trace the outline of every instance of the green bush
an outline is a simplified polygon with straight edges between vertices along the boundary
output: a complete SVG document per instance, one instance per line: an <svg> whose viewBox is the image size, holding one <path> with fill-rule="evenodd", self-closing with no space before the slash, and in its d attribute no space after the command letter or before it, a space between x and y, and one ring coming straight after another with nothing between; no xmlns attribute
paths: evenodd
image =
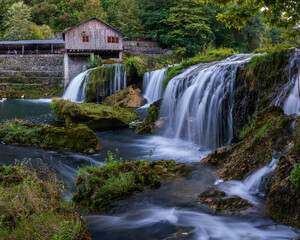
<svg viewBox="0 0 300 240"><path fill-rule="evenodd" d="M290 181L298 188L300 185L300 163L297 163L292 171L291 170L290 177Z"/></svg>

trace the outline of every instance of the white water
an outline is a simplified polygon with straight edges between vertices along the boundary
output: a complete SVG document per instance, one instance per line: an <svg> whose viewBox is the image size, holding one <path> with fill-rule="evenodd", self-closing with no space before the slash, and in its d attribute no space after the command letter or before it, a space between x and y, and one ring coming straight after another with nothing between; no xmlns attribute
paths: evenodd
<svg viewBox="0 0 300 240"><path fill-rule="evenodd" d="M140 208L137 207L125 214L118 216L91 216L86 219L91 228L96 227L98 232L105 231L109 231L113 239L119 239L117 235L113 237L115 233L122 231L130 230L134 229L135 233L140 231L139 238L130 238L131 236L121 239L143 239L143 231L146 235L151 228L153 233L158 231L158 227L167 226L175 226L179 232L181 228L185 229L185 237L179 239L216 240L263 240L278 239L276 240L290 239L298 236L287 227L280 225L276 227L272 227L258 228L257 226L266 224L256 220L255 223L244 221L246 220L236 220L232 218L215 216L209 215L204 213L173 208L166 208L154 206L149 206L138 209ZM172 236L165 236L158 239L167 239ZM159 238L150 238L154 240ZM153 229L155 225L155 230Z"/></svg>
<svg viewBox="0 0 300 240"><path fill-rule="evenodd" d="M261 183L262 177L269 173L273 171L275 171L279 159L277 158L278 159L273 158L271 162L266 166L259 169L242 181L238 181L234 180L224 182L220 184L220 189L230 196L235 195L239 196L242 198L247 200L256 205L260 204L259 203L259 198L258 200L257 196L259 193L259 187Z"/></svg>
<svg viewBox="0 0 300 240"><path fill-rule="evenodd" d="M162 84L167 72L167 68L162 68L164 69L155 70L157 71L146 72L143 77L143 90L144 96L147 100L148 101L147 105L149 105L154 102L162 98L163 97Z"/></svg>
<svg viewBox="0 0 300 240"><path fill-rule="evenodd" d="M175 77L169 82L164 95L160 116L168 119L164 129L161 135L171 138L178 138L196 143L202 148L212 149L227 143L231 140L233 134L232 123L233 94L237 68L242 64L248 62L253 55L251 54L238 54L221 61L207 64L201 64L191 67L179 75Z"/></svg>
<svg viewBox="0 0 300 240"><path fill-rule="evenodd" d="M110 85L110 94L112 94L117 91L123 89L124 89L127 87L126 76L126 69L124 64L112 64L113 67L112 71L114 71L114 73L110 75L114 77L111 78Z"/></svg>
<svg viewBox="0 0 300 240"><path fill-rule="evenodd" d="M94 69L90 69L86 71L82 73L81 73L73 79L71 81L69 85L63 95L62 98L74 102L84 102L86 99L86 87L88 80L89 76L89 72L93 70ZM127 87L126 78L126 69L124 65L122 64L112 64L107 66L111 66L110 73L110 82L108 91L109 95L110 95L119 90L123 89ZM99 90L105 90L102 92L106 92L106 89L101 89Z"/></svg>
<svg viewBox="0 0 300 240"><path fill-rule="evenodd" d="M62 98L73 102L84 102L86 98L85 89L88 78L89 72L93 69L90 69L86 71L82 73L81 73L71 80L70 84L69 85L63 95Z"/></svg>
<svg viewBox="0 0 300 240"><path fill-rule="evenodd" d="M281 93L277 98L275 102L275 105L280 105L284 101L283 107L285 114L289 115L290 114L295 114L300 115L300 51L299 49L295 49L294 53L292 55L289 60L289 64L288 64L287 68L289 79L288 83L285 86ZM290 93L289 94L286 98L286 93Z"/></svg>

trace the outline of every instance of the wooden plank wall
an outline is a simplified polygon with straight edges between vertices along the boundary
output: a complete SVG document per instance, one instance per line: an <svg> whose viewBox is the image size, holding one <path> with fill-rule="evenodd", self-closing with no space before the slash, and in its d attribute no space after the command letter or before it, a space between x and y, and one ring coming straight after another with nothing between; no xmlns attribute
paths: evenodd
<svg viewBox="0 0 300 240"><path fill-rule="evenodd" d="M93 19L80 25L66 32L65 37L65 44L66 50L110 50L123 51L123 44L122 35L118 32L111 28L105 24L95 19ZM119 37L119 44L113 43L107 43L107 36ZM82 42L82 33L85 32L85 34L90 36L90 42Z"/></svg>

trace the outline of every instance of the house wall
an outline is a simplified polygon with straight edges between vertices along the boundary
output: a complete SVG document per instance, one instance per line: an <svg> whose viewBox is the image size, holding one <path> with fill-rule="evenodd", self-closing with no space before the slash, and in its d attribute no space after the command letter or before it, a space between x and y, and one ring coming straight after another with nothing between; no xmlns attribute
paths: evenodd
<svg viewBox="0 0 300 240"><path fill-rule="evenodd" d="M105 24L95 19L86 22L70 30L65 33L65 46L66 50L110 50L123 51L123 44L122 35L118 32L111 28ZM107 36L119 37L119 43L107 43ZM85 35L90 35L90 42L82 42L82 33L85 32Z"/></svg>

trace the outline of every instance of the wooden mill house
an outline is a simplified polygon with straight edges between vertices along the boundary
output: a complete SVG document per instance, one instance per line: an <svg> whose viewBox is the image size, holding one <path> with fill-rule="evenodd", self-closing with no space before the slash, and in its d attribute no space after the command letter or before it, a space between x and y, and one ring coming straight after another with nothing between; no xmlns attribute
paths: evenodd
<svg viewBox="0 0 300 240"><path fill-rule="evenodd" d="M65 55L64 59L65 77L65 83L67 84L71 78L83 71L83 62L86 62L87 57L91 57L92 60L96 54L103 58L117 58L122 59L123 43L122 37L123 39L124 34L115 28L101 20L95 17L93 17L79 24L68 29L62 33L63 38L65 42ZM71 64L68 62L71 61Z"/></svg>

